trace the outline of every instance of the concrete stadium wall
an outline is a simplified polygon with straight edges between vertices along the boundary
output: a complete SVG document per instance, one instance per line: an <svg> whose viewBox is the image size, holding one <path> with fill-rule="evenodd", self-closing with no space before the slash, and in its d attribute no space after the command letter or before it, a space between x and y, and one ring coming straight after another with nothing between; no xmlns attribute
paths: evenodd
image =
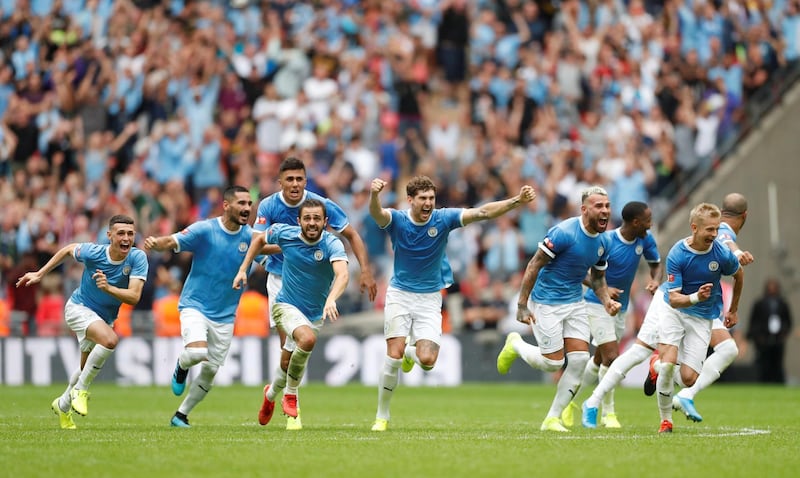
<svg viewBox="0 0 800 478"><path fill-rule="evenodd" d="M657 235L664 255L674 242L689 234L688 214L692 206L703 201L720 204L724 195L731 192L740 192L747 197L749 205L748 220L738 237L739 246L753 253L757 261L745 269L745 287L740 305L738 329L742 335L746 334L752 305L762 294L765 278L772 276L778 277L793 313L795 332L789 342L785 359L788 383L800 385L800 163L800 85L795 85L777 106L748 137L690 197L685 205L673 213ZM769 195L770 184L774 185L777 209L771 209ZM748 349L738 363L752 363L754 352ZM777 223L770 223L771 216L777 218Z"/></svg>

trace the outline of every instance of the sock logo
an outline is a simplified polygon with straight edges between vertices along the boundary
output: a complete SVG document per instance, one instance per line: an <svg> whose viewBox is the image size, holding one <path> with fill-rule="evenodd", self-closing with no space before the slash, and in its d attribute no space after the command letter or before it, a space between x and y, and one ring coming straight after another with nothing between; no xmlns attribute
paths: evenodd
<svg viewBox="0 0 800 478"><path fill-rule="evenodd" d="M659 395L666 397L671 397L671 393L669 393L659 392Z"/></svg>

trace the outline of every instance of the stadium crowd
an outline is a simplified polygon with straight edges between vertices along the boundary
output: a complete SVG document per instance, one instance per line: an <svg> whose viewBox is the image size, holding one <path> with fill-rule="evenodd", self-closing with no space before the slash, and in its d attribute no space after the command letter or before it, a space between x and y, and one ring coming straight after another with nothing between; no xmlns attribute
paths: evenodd
<svg viewBox="0 0 800 478"><path fill-rule="evenodd" d="M553 222L577 214L579 191L588 184L601 184L609 191L615 224L624 203L638 199L664 209L677 183L713 162L716 147L736 137L744 105L782 66L796 62L800 51L800 2L793 0L517 0L291 1L1 0L0 13L0 332L12 309L30 317L21 333L44 332L60 321L61 303L78 284L80 269L76 263L34 288L14 289L16 278L40 265L65 243L103 240L109 216L123 212L134 217L140 237L169 234L197 220L221 214L221 190L230 183L249 187L255 200L277 191L277 167L287 155L302 158L308 171L308 188L340 203L366 242L382 292L392 263L386 235L368 217L368 183L377 176L390 184L387 205L405 207L404 179L420 173L436 178L440 206L458 207L501 199L532 183L540 198L516 214L451 234L448 254L464 304L467 326L479 329L499 320L527 259ZM151 254L150 279L136 310L148 313L174 298L189 268L186 256ZM381 298L372 304L353 287L340 306L345 313L381 307ZM263 277L252 275L252 290L264 291Z"/></svg>

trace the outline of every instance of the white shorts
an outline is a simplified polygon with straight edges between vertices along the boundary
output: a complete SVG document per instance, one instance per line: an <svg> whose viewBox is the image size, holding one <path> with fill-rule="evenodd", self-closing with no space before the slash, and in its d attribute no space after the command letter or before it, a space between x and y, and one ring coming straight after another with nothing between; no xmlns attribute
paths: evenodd
<svg viewBox="0 0 800 478"><path fill-rule="evenodd" d="M623 336L625 329L626 313L621 312L614 316L610 316L606 311L603 305L591 302L586 302L586 307L592 339L592 343L596 346L611 342L618 342Z"/></svg>
<svg viewBox="0 0 800 478"><path fill-rule="evenodd" d="M96 343L86 338L86 332L90 324L96 321L105 321L96 312L85 306L68 300L65 305L64 312L65 320L68 326L76 335L81 352L90 352Z"/></svg>
<svg viewBox="0 0 800 478"><path fill-rule="evenodd" d="M420 339L428 340L440 345L442 330L442 296L440 292L426 293L416 293L399 290L390 286L387 290L384 311L384 335L386 339L401 337L409 337L409 343L414 344Z"/></svg>
<svg viewBox="0 0 800 478"><path fill-rule="evenodd" d="M706 358L711 336L711 320L695 317L676 310L676 313L663 316L659 322L659 333L660 343L679 347L678 362L691 368L696 372L700 373L703 363Z"/></svg>
<svg viewBox="0 0 800 478"><path fill-rule="evenodd" d="M287 303L275 303L271 308L271 315L276 318L276 326L283 330L286 335L286 340L282 349L292 353L296 348L296 344L293 338L293 333L295 329L301 326L309 326L317 336L323 324L322 319L312 323L299 309L292 305Z"/></svg>
<svg viewBox="0 0 800 478"><path fill-rule="evenodd" d="M180 311L181 334L182 336L184 347L188 344L194 342L207 342L208 356L208 362L219 367L223 365L230 348L233 335L234 327L234 323L222 323L210 320L197 310L188 308Z"/></svg>
<svg viewBox="0 0 800 478"><path fill-rule="evenodd" d="M721 318L717 318L712 321L712 330L723 330L728 331L728 328L724 326L723 320Z"/></svg>
<svg viewBox="0 0 800 478"><path fill-rule="evenodd" d="M590 339L590 330L586 304L583 300L569 304L550 305L534 303L529 299L528 306L532 311L536 320L533 326L533 330L538 346L544 355L564 349L564 338L575 338L588 343Z"/></svg>
<svg viewBox="0 0 800 478"><path fill-rule="evenodd" d="M661 317L667 315L675 313L674 309L665 302L665 298L663 293L659 291L652 298L637 336L637 339L654 349L658 349L659 339L659 324Z"/></svg>
<svg viewBox="0 0 800 478"><path fill-rule="evenodd" d="M282 276L277 274L269 273L267 280L267 294L269 298L270 303L274 303L277 296L282 287ZM272 307L269 307L269 323L270 327L276 327L276 323L274 319L274 315L272 311Z"/></svg>

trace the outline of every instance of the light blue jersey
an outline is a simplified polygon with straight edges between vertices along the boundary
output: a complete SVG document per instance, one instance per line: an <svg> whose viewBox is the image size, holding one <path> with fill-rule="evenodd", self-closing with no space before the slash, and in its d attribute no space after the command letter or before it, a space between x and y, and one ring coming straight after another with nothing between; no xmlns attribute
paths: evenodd
<svg viewBox="0 0 800 478"><path fill-rule="evenodd" d="M79 286L70 297L70 301L87 307L96 313L108 324L112 324L117 317L122 302L111 295L99 289L92 276L98 269L105 274L109 284L122 289L127 289L131 279L140 279L146 281L149 266L146 255L142 250L132 247L124 260L114 262L109 255L109 246L91 243L80 243L75 248L73 254L75 260L84 264L84 268Z"/></svg>
<svg viewBox="0 0 800 478"><path fill-rule="evenodd" d="M735 243L737 239L737 235L731 227L730 225L722 221L719 226L717 235L716 240L722 244L728 246L728 243L732 242Z"/></svg>
<svg viewBox="0 0 800 478"><path fill-rule="evenodd" d="M223 225L221 216L194 223L180 232L173 235L177 243L176 252L193 252L191 268L181 293L178 306L180 310L189 308L197 310L210 320L222 323L233 323L239 300L245 288L233 289L231 285L248 250L254 230L248 225L241 226L236 232L228 231Z"/></svg>
<svg viewBox="0 0 800 478"><path fill-rule="evenodd" d="M283 197L282 192L277 192L263 199L258 205L256 221L253 227L257 231L266 231L273 224L279 223L293 225L298 225L297 221L300 205L307 199L317 199L324 204L328 218L328 226L333 230L340 233L349 225L349 221L343 209L333 201L313 192L306 190L300 202L295 206L289 205ZM283 255L280 253L267 256L266 269L270 274L282 275Z"/></svg>
<svg viewBox="0 0 800 478"><path fill-rule="evenodd" d="M452 230L462 227L463 208L443 208L433 210L429 219L424 223L417 223L413 221L408 210L402 212L391 208L391 220L385 227L391 240L394 253L394 273L390 280L390 286L403 291L418 293L427 293L438 292L452 283L452 272L445 256L445 250L449 234Z"/></svg>
<svg viewBox="0 0 800 478"><path fill-rule="evenodd" d="M723 305L723 300L720 279L722 275L733 275L739 269L739 261L729 248L716 239L709 250L702 252L695 251L686 244L686 239L682 239L673 246L667 255L667 290L672 291L679 291L683 294L687 295L697 292L702 284L713 283L712 293L710 298L686 308L682 308L681 311L692 316L713 320L721 316ZM665 301L669 302L669 296L665 293Z"/></svg>
<svg viewBox="0 0 800 478"><path fill-rule="evenodd" d="M325 230L318 241L313 243L308 242L301 236L301 227L275 223L267 232L267 243L281 246L285 260L283 264L282 287L275 300L280 303L287 303L296 307L312 322L321 320L325 302L329 294L334 275L332 262L341 260L348 261L342 240Z"/></svg>
<svg viewBox="0 0 800 478"><path fill-rule="evenodd" d="M609 287L614 287L623 291L617 300L621 305L621 312L625 312L629 306L630 289L636 274L642 255L649 264L657 264L661 261L655 240L649 231L644 238L637 237L632 241L628 241L623 237L619 228L604 233L610 240L608 255L608 267L606 271L606 281ZM593 303L601 303L593 289L589 288L584 295L585 301Z"/></svg>
<svg viewBox="0 0 800 478"><path fill-rule="evenodd" d="M549 305L568 304L578 302L582 299L583 290L582 283L589 269L593 267L598 270L606 270L610 242L608 236L599 233L593 234L588 232L583 225L580 217L571 217L552 227L539 245L540 249L553 260L541 268L530 297L534 302Z"/></svg>

